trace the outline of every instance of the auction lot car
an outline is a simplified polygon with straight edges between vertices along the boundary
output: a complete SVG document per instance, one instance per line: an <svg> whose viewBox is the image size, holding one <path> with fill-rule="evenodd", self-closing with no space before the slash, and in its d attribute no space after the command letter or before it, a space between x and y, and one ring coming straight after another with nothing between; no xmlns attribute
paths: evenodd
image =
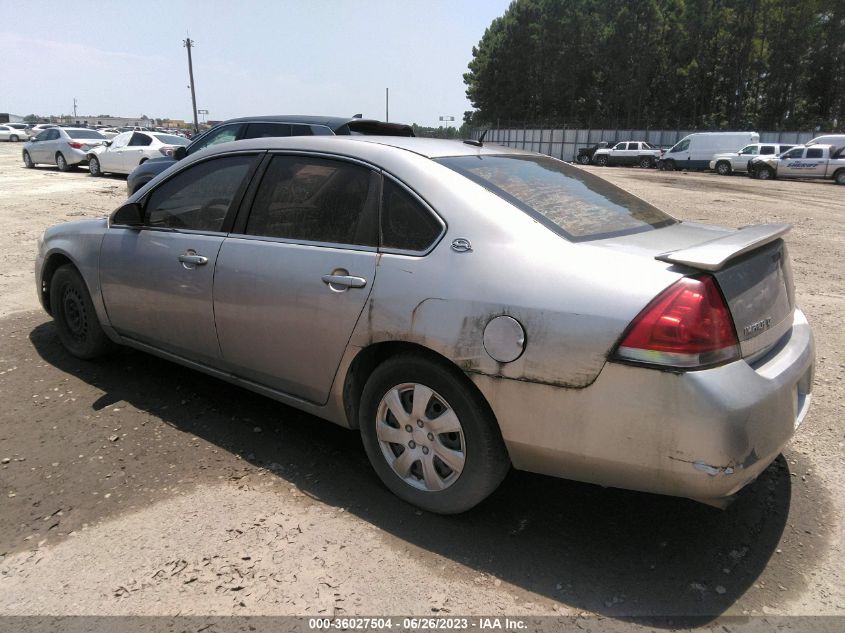
<svg viewBox="0 0 845 633"><path fill-rule="evenodd" d="M593 155L592 160L596 165L602 166L625 165L638 165L644 168L655 167L663 151L646 142L621 142L610 148L597 148Z"/></svg>
<svg viewBox="0 0 845 633"><path fill-rule="evenodd" d="M576 160L579 164L586 165L590 164L596 151L599 149L603 149L609 147L609 143L602 141L591 146L579 148L577 153Z"/></svg>
<svg viewBox="0 0 845 633"><path fill-rule="evenodd" d="M13 142L17 142L21 140L28 140L30 135L29 128L26 124L8 123L0 125L0 140Z"/></svg>
<svg viewBox="0 0 845 633"><path fill-rule="evenodd" d="M108 140L105 136L95 130L84 128L69 128L57 126L44 130L24 145L22 152L22 157L26 168L33 168L38 164L49 164L56 165L60 171L67 171L77 166L88 162L88 152L93 148L104 143Z"/></svg>
<svg viewBox="0 0 845 633"><path fill-rule="evenodd" d="M80 358L95 358L117 343L147 351L243 386L361 433L370 462L386 486L401 498L433 512L460 512L477 504L495 489L510 467L601 484L685 497L719 505L752 480L779 454L809 410L814 363L813 333L796 304L790 262L782 237L789 225L761 225L735 230L684 223L581 168L530 152L440 140L357 136L264 138L228 143L188 157L134 195L109 218L66 223L49 228L39 242L36 264L37 291L67 350Z"/></svg>
<svg viewBox="0 0 845 633"><path fill-rule="evenodd" d="M88 153L89 169L92 176L99 176L105 173L113 173L128 174L139 165L150 159L172 156L177 147L184 147L190 143L187 139L173 135L153 132L140 132L134 131L122 133L94 148Z"/></svg>
<svg viewBox="0 0 845 633"><path fill-rule="evenodd" d="M795 144L763 143L755 143L746 146L736 152L721 153L714 155L709 164L710 169L722 175L729 175L735 172L742 173L747 172L751 161L757 156L777 156L792 148Z"/></svg>
<svg viewBox="0 0 845 633"><path fill-rule="evenodd" d="M837 184L845 185L845 156L842 148L832 145L817 144L815 145L794 147L782 155L775 157L753 159L749 167L749 175L759 179L782 178L833 179Z"/></svg>
<svg viewBox="0 0 845 633"><path fill-rule="evenodd" d="M224 121L194 139L186 148L168 157L148 161L131 172L127 180L128 193L131 195L167 168L175 161L215 144L253 138L322 135L368 135L415 136L412 129L409 125L346 117L328 117L292 115L246 117Z"/></svg>

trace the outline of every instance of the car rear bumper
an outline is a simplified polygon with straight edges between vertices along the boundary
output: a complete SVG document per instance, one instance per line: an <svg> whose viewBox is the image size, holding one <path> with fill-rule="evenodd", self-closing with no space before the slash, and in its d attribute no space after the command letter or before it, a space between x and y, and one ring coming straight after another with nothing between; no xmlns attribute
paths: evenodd
<svg viewBox="0 0 845 633"><path fill-rule="evenodd" d="M71 165L87 164L88 160L88 152L83 150L68 147L61 151L64 156L67 163Z"/></svg>
<svg viewBox="0 0 845 633"><path fill-rule="evenodd" d="M796 310L794 326L767 356L751 365L742 360L713 369L675 373L608 362L593 384L583 389L569 389L477 375L471 376L490 403L496 416L515 468L609 486L692 498L717 505L757 477L779 454L803 420L810 406L814 366L814 344L812 332L802 312Z"/></svg>

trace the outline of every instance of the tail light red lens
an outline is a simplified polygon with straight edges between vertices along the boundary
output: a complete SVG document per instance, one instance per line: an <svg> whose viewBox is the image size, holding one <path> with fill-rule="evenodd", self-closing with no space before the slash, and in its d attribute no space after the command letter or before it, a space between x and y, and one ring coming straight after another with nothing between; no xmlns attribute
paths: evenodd
<svg viewBox="0 0 845 633"><path fill-rule="evenodd" d="M159 152L163 155L165 156L172 157L175 147L173 146L163 146L159 148Z"/></svg>
<svg viewBox="0 0 845 633"><path fill-rule="evenodd" d="M71 147L75 149L81 149L83 148L83 144L79 142L75 141L69 141L68 144Z"/></svg>
<svg viewBox="0 0 845 633"><path fill-rule="evenodd" d="M685 277L664 291L641 312L630 325L616 351L616 358L642 363L686 369L707 367L735 360L740 357L738 341L730 311L714 279L706 274L698 277Z"/></svg>

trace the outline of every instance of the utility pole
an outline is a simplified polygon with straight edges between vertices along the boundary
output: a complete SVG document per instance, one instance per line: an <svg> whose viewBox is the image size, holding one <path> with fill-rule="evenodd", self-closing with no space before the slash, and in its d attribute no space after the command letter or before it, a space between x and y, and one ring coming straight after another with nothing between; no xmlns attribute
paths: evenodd
<svg viewBox="0 0 845 633"><path fill-rule="evenodd" d="M199 130L198 125L198 116L196 104L195 90L192 63L192 55L191 50L195 43L189 37L183 41L183 46L187 48L189 71L191 96L192 100L192 106L194 126L194 132L198 133Z"/></svg>
<svg viewBox="0 0 845 633"><path fill-rule="evenodd" d="M74 119L76 119L77 115L77 100L74 96L73 101L73 105Z"/></svg>
<svg viewBox="0 0 845 633"><path fill-rule="evenodd" d="M385 122L389 122L389 88L386 88L386 102L385 106L386 110L385 118Z"/></svg>

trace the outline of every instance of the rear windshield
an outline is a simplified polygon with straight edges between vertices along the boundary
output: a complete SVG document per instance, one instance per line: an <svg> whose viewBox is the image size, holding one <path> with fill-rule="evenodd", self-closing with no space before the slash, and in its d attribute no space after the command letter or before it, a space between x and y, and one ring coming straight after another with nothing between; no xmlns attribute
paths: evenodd
<svg viewBox="0 0 845 633"><path fill-rule="evenodd" d="M481 155L440 158L436 161L463 175L523 210L556 232L573 241L593 240L650 230L676 223L675 219L640 199L594 175L560 161L546 157Z"/></svg>
<svg viewBox="0 0 845 633"><path fill-rule="evenodd" d="M165 134L161 133L155 133L151 135L153 136L162 142L167 144L176 145L182 145L187 146L190 142L188 139L174 135Z"/></svg>
<svg viewBox="0 0 845 633"><path fill-rule="evenodd" d="M67 134L70 138L79 139L106 139L106 137L99 132L95 130L75 130L65 130Z"/></svg>

